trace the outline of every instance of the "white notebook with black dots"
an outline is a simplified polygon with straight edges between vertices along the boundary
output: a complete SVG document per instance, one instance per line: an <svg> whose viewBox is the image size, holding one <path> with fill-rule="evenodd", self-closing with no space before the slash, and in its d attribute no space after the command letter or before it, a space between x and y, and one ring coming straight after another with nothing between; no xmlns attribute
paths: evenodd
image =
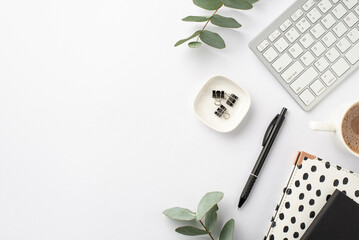
<svg viewBox="0 0 359 240"><path fill-rule="evenodd" d="M296 159L288 182L286 186L283 190L283 194L272 218L270 227L264 240L281 240L300 239L327 201L333 192L337 189L345 193L354 200L359 203L359 175L353 172L332 164L310 154L303 152L299 152Z"/></svg>

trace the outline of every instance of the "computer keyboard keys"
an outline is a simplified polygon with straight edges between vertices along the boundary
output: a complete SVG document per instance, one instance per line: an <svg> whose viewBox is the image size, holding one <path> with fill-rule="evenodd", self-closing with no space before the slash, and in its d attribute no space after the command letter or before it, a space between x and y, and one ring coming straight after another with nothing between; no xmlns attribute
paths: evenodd
<svg viewBox="0 0 359 240"><path fill-rule="evenodd" d="M358 2L357 0L343 0L344 3L347 7L349 9L353 8Z"/></svg>
<svg viewBox="0 0 359 240"><path fill-rule="evenodd" d="M315 3L315 1L313 0L309 0L302 6L305 11L308 11Z"/></svg>
<svg viewBox="0 0 359 240"><path fill-rule="evenodd" d="M345 55L346 59L347 58L350 63L354 65L359 59L359 44L357 44L349 50Z"/></svg>
<svg viewBox="0 0 359 240"><path fill-rule="evenodd" d="M261 42L262 43L258 45L257 48L259 52L261 52L269 46L269 42L266 40L265 40Z"/></svg>
<svg viewBox="0 0 359 240"><path fill-rule="evenodd" d="M317 57L321 55L325 50L326 49L321 42L317 42L311 49L313 52Z"/></svg>
<svg viewBox="0 0 359 240"><path fill-rule="evenodd" d="M299 97L304 103L304 104L308 106L309 105L315 100L315 96L307 89L304 91L302 91L304 92L300 94Z"/></svg>
<svg viewBox="0 0 359 240"><path fill-rule="evenodd" d="M278 55L278 53L273 49L275 48L269 47L271 48L267 48L269 49L265 51L263 55L264 55L264 56L267 60L267 61L271 63Z"/></svg>
<svg viewBox="0 0 359 240"><path fill-rule="evenodd" d="M307 33L299 40L301 44L302 44L304 48L308 48L310 46L314 43L314 39L312 37L309 33Z"/></svg>
<svg viewBox="0 0 359 240"><path fill-rule="evenodd" d="M351 27L355 25L356 22L357 24L358 20L358 19L353 12L351 12L346 16L344 18L344 22L348 25L346 26Z"/></svg>
<svg viewBox="0 0 359 240"><path fill-rule="evenodd" d="M324 28L322 27L320 23L316 24L310 31L313 35L314 37L318 39L318 38L322 36L325 32Z"/></svg>
<svg viewBox="0 0 359 240"><path fill-rule="evenodd" d="M336 78L333 73L329 70L327 70L321 77L321 78L323 81L328 87L332 85L336 80Z"/></svg>
<svg viewBox="0 0 359 240"><path fill-rule="evenodd" d="M339 19L345 15L347 11L346 10L342 4L338 4L332 11L332 13L337 17L335 18Z"/></svg>
<svg viewBox="0 0 359 240"><path fill-rule="evenodd" d="M339 37L343 36L344 33L348 30L346 26L341 22L339 22L333 29L334 33Z"/></svg>
<svg viewBox="0 0 359 240"><path fill-rule="evenodd" d="M329 47L334 43L335 43L337 39L333 34L332 32L328 32L322 39L322 40L327 47Z"/></svg>
<svg viewBox="0 0 359 240"><path fill-rule="evenodd" d="M287 83L289 83L297 77L304 69L304 67L298 62L296 62L288 68L281 76Z"/></svg>
<svg viewBox="0 0 359 240"><path fill-rule="evenodd" d="M336 21L332 15L332 13L331 15L330 13L326 15L321 21L326 28L329 29L336 23Z"/></svg>
<svg viewBox="0 0 359 240"><path fill-rule="evenodd" d="M268 36L269 40L273 42L275 40L279 37L281 33L280 34L279 30L276 29L271 35Z"/></svg>
<svg viewBox="0 0 359 240"><path fill-rule="evenodd" d="M335 49L337 48L333 47L324 55L329 59L330 62L334 62L340 55L340 53Z"/></svg>
<svg viewBox="0 0 359 240"><path fill-rule="evenodd" d="M297 39L299 38L300 34L296 31L294 27L290 28L292 29L289 29L285 35L286 37L290 42L291 43L292 43Z"/></svg>
<svg viewBox="0 0 359 240"><path fill-rule="evenodd" d="M312 23L314 23L320 19L322 15L321 14L318 9L314 7L307 15L307 16Z"/></svg>
<svg viewBox="0 0 359 240"><path fill-rule="evenodd" d="M300 17L303 15L303 11L300 9L298 9L291 17L291 18L293 21L297 21L299 18Z"/></svg>
<svg viewBox="0 0 359 240"><path fill-rule="evenodd" d="M317 71L312 67L309 68L290 85L290 86L293 90L295 93L299 93L301 91L317 77L318 75Z"/></svg>
<svg viewBox="0 0 359 240"><path fill-rule="evenodd" d="M348 40L345 37L341 39L336 45L343 54L348 48L350 48L351 45Z"/></svg>
<svg viewBox="0 0 359 240"><path fill-rule="evenodd" d="M291 57L286 53L285 53L275 61L272 65L275 70L279 73L281 72L293 61Z"/></svg>
<svg viewBox="0 0 359 240"><path fill-rule="evenodd" d="M325 12L329 11L332 6L331 2L328 0L321 0L323 1L319 2L318 7L321 11L323 13L327 13Z"/></svg>
<svg viewBox="0 0 359 240"><path fill-rule="evenodd" d="M328 61L323 57L322 57L317 61L316 61L314 65L315 65L317 69L321 72L323 72L329 65Z"/></svg>
<svg viewBox="0 0 359 240"><path fill-rule="evenodd" d="M359 41L359 30L355 28L351 30L347 35L347 36L352 43L355 43L358 39Z"/></svg>
<svg viewBox="0 0 359 240"><path fill-rule="evenodd" d="M324 92L326 88L322 82L318 79L317 79L314 83L310 85L311 90L318 96L320 95Z"/></svg>
<svg viewBox="0 0 359 240"><path fill-rule="evenodd" d="M288 18L280 27L280 28L283 32L287 30L292 24L292 23Z"/></svg>
<svg viewBox="0 0 359 240"><path fill-rule="evenodd" d="M310 28L311 25L305 17L303 17L296 25L296 26L299 30L302 34L303 33Z"/></svg>
<svg viewBox="0 0 359 240"><path fill-rule="evenodd" d="M308 51L309 52L307 52L300 57L300 59L307 68L315 59L313 55Z"/></svg>
<svg viewBox="0 0 359 240"><path fill-rule="evenodd" d="M343 75L350 67L350 65L343 59L345 58L340 58L336 63L332 65L332 69L339 77Z"/></svg>
<svg viewBox="0 0 359 240"><path fill-rule="evenodd" d="M288 44L286 40L282 37L280 38L279 38L277 42L274 43L274 45L279 52L281 53L282 52L286 49L287 49L289 45Z"/></svg>
<svg viewBox="0 0 359 240"><path fill-rule="evenodd" d="M291 47L290 47L288 51L292 56L293 58L297 58L302 52L303 54L303 49L300 47L298 43L296 43Z"/></svg>

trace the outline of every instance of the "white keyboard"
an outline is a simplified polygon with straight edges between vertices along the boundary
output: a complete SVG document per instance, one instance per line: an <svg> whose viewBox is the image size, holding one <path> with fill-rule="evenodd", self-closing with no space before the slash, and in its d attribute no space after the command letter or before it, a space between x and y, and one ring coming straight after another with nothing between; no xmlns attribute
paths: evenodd
<svg viewBox="0 0 359 240"><path fill-rule="evenodd" d="M359 0L298 0L268 27L255 38L249 45L254 52L304 110L308 111L314 107L320 100L332 90L358 66L359 54Z"/></svg>

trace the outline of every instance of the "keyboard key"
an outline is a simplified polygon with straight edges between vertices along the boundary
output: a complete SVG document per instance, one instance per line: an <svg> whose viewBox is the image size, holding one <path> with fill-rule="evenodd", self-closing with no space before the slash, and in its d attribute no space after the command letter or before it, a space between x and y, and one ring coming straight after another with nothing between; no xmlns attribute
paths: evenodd
<svg viewBox="0 0 359 240"><path fill-rule="evenodd" d="M300 34L296 31L294 27L293 27L285 34L286 38L291 42L289 43L292 43L297 39L299 38Z"/></svg>
<svg viewBox="0 0 359 240"><path fill-rule="evenodd" d="M287 30L292 24L292 23L288 18L280 27L280 28L283 32Z"/></svg>
<svg viewBox="0 0 359 240"><path fill-rule="evenodd" d="M293 61L291 57L286 53L285 53L275 61L272 65L275 70L279 73L281 72Z"/></svg>
<svg viewBox="0 0 359 240"><path fill-rule="evenodd" d="M322 0L318 5L319 9L323 12L321 13L326 13L332 6L331 2L328 0Z"/></svg>
<svg viewBox="0 0 359 240"><path fill-rule="evenodd" d="M298 62L296 62L288 68L281 76L287 83L289 83L297 77L304 69L304 67Z"/></svg>
<svg viewBox="0 0 359 240"><path fill-rule="evenodd" d="M333 47L324 55L329 59L330 62L334 62L335 60L339 58L340 54L336 49L337 48Z"/></svg>
<svg viewBox="0 0 359 240"><path fill-rule="evenodd" d="M302 90L315 79L318 75L317 71L312 67L311 67L308 69L291 84L290 86L293 90L295 93L299 93Z"/></svg>
<svg viewBox="0 0 359 240"><path fill-rule="evenodd" d="M349 9L353 8L358 2L357 0L343 0L344 3L347 7Z"/></svg>
<svg viewBox="0 0 359 240"><path fill-rule="evenodd" d="M258 51L261 52L269 46L269 42L266 40L265 39L262 43L257 46Z"/></svg>
<svg viewBox="0 0 359 240"><path fill-rule="evenodd" d="M318 38L322 36L325 32L324 28L322 27L320 23L316 24L310 31L313 35L314 37L318 39Z"/></svg>
<svg viewBox="0 0 359 240"><path fill-rule="evenodd" d="M303 17L296 25L296 26L299 30L302 34L303 33L311 27L311 25L306 18Z"/></svg>
<svg viewBox="0 0 359 240"><path fill-rule="evenodd" d="M298 9L291 17L291 18L293 21L297 21L299 18L300 17L303 15L303 11L300 9Z"/></svg>
<svg viewBox="0 0 359 240"><path fill-rule="evenodd" d="M286 40L282 37L278 39L278 41L274 43L274 45L276 48L280 53L284 51L289 46Z"/></svg>
<svg viewBox="0 0 359 240"><path fill-rule="evenodd" d="M322 94L325 90L326 88L322 82L319 79L317 80L312 84L310 86L311 90L318 96Z"/></svg>
<svg viewBox="0 0 359 240"><path fill-rule="evenodd" d="M331 67L332 69L339 77L343 75L350 67L350 65L343 59L345 58L341 58Z"/></svg>
<svg viewBox="0 0 359 240"><path fill-rule="evenodd" d="M302 6L305 11L308 11L315 3L315 1L313 0L309 0Z"/></svg>
<svg viewBox="0 0 359 240"><path fill-rule="evenodd" d="M306 51L305 55L304 53L300 59L307 68L315 59L313 55L308 51L307 53Z"/></svg>
<svg viewBox="0 0 359 240"><path fill-rule="evenodd" d="M347 36L352 43L355 43L358 39L359 41L359 30L356 28L352 29L347 35Z"/></svg>
<svg viewBox="0 0 359 240"><path fill-rule="evenodd" d="M355 25L356 22L357 24L358 19L352 11L351 13L350 13L346 16L344 18L344 22L348 25L346 26L351 27Z"/></svg>
<svg viewBox="0 0 359 240"><path fill-rule="evenodd" d="M345 55L346 59L347 58L350 63L354 65L359 59L359 44L357 44L349 50Z"/></svg>
<svg viewBox="0 0 359 240"><path fill-rule="evenodd" d="M318 9L314 7L307 15L307 16L312 23L314 23L320 19L322 15L321 14Z"/></svg>
<svg viewBox="0 0 359 240"><path fill-rule="evenodd" d="M346 10L342 4L338 4L332 11L334 15L335 15L337 19L339 19L345 15L347 11Z"/></svg>
<svg viewBox="0 0 359 240"><path fill-rule="evenodd" d="M303 54L303 49L300 47L298 43L296 43L291 47L290 47L288 52L292 55L293 58L297 58L302 52Z"/></svg>
<svg viewBox="0 0 359 240"><path fill-rule="evenodd" d="M314 43L314 39L312 37L309 33L307 33L299 40L301 44L302 44L304 48L307 48Z"/></svg>
<svg viewBox="0 0 359 240"><path fill-rule="evenodd" d="M308 106L309 105L315 100L315 96L307 89L304 91L303 92L303 93L299 95L299 97L304 103L304 104Z"/></svg>
<svg viewBox="0 0 359 240"><path fill-rule="evenodd" d="M333 73L329 70L327 70L321 77L321 78L323 81L327 86L331 86L336 80L336 78Z"/></svg>
<svg viewBox="0 0 359 240"><path fill-rule="evenodd" d="M339 37L343 36L344 33L348 30L345 25L341 22L339 22L333 29L334 33Z"/></svg>
<svg viewBox="0 0 359 240"><path fill-rule="evenodd" d="M345 37L339 41L336 45L343 54L348 48L350 48L351 45L348 40Z"/></svg>
<svg viewBox="0 0 359 240"><path fill-rule="evenodd" d="M354 9L357 14L359 15L359 6L356 6L358 7L354 7L356 8Z"/></svg>
<svg viewBox="0 0 359 240"><path fill-rule="evenodd" d="M311 49L313 52L317 57L321 55L326 49L321 42L317 42Z"/></svg>
<svg viewBox="0 0 359 240"><path fill-rule="evenodd" d="M336 22L336 21L332 15L332 14L329 13L329 14L324 17L321 21L326 28L328 29L332 27Z"/></svg>
<svg viewBox="0 0 359 240"><path fill-rule="evenodd" d="M274 41L275 40L279 37L281 33L280 34L279 30L276 29L271 35L268 36L270 37L268 37L270 41Z"/></svg>
<svg viewBox="0 0 359 240"><path fill-rule="evenodd" d="M278 53L273 49L275 48L270 47L266 52L265 51L263 55L267 60L267 61L271 63L278 55Z"/></svg>
<svg viewBox="0 0 359 240"><path fill-rule="evenodd" d="M322 40L327 47L329 47L335 42L336 42L337 39L336 38L333 34L332 32L328 32L322 39Z"/></svg>
<svg viewBox="0 0 359 240"><path fill-rule="evenodd" d="M323 72L329 65L328 61L323 57L322 57L317 61L316 60L315 65L317 69L321 72Z"/></svg>

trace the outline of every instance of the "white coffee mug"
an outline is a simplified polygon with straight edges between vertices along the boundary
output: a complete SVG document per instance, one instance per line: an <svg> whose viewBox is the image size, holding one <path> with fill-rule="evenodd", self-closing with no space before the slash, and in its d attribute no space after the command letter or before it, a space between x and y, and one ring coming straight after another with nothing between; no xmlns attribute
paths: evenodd
<svg viewBox="0 0 359 240"><path fill-rule="evenodd" d="M342 126L344 118L346 114L353 106L359 104L359 100L351 103L345 104L338 108L334 116L332 121L327 121L323 122L317 121L310 121L309 124L309 128L313 130L320 131L326 131L335 132L336 141L339 145L343 149L355 156L359 158L359 154L352 150L346 143L343 136L342 131Z"/></svg>

